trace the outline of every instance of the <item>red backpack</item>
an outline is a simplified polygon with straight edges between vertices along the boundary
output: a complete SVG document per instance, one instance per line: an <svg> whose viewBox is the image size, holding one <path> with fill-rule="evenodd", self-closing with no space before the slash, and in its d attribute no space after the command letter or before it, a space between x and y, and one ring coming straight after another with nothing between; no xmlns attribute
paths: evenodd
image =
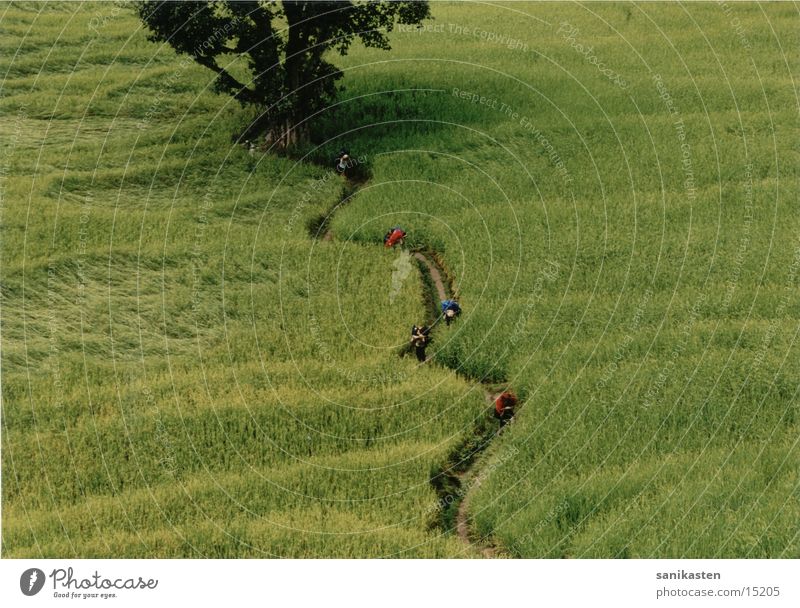
<svg viewBox="0 0 800 608"><path fill-rule="evenodd" d="M498 415L502 415L506 408L513 409L517 402L517 398L513 394L509 392L504 392L499 396L498 396L495 402L495 410Z"/></svg>
<svg viewBox="0 0 800 608"><path fill-rule="evenodd" d="M392 247L399 241L403 239L407 235L404 231L398 228L395 228L386 240L385 245L388 249Z"/></svg>

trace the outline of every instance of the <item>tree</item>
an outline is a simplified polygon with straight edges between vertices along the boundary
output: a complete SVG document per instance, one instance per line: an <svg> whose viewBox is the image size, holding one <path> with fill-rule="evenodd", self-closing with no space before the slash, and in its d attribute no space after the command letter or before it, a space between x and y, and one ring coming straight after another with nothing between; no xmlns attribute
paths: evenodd
<svg viewBox="0 0 800 608"><path fill-rule="evenodd" d="M365 46L390 50L387 34L396 24L418 24L430 15L427 0L396 1L372 0L357 2L343 0L330 2L253 0L249 1L226 0L181 2L142 0L136 4L139 16L150 31L150 41L167 43L179 53L190 55L194 60L218 74L213 85L217 92L230 94L242 104L258 107L260 117L250 128L250 135L265 133L267 142L283 149L309 138L307 119L335 99L336 82L343 74L323 57L330 49L344 56L357 37Z"/></svg>

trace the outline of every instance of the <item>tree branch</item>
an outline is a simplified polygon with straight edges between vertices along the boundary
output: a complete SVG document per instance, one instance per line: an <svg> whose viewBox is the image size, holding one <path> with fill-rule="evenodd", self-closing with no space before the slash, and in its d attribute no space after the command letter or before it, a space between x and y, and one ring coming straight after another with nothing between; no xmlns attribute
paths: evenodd
<svg viewBox="0 0 800 608"><path fill-rule="evenodd" d="M208 68L217 73L217 82L216 86L221 90L227 92L238 100L243 102L257 104L259 100L255 92L248 88L231 75L228 71L221 67L217 63L213 58L204 56L195 56L195 60L201 65Z"/></svg>

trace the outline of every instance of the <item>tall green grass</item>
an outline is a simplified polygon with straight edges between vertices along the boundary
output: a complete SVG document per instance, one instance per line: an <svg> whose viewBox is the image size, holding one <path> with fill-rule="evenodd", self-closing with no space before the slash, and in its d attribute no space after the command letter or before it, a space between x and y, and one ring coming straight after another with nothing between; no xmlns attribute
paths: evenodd
<svg viewBox="0 0 800 608"><path fill-rule="evenodd" d="M339 201L344 183L326 168L268 155L252 156L230 139L252 117L228 99L209 94L210 74L147 42L132 12L106 4L22 5L2 5L2 27L16 36L4 36L2 113L3 145L2 331L3 401L3 552L7 557L390 556L440 557L465 554L465 547L435 528L437 498L428 477L483 410L483 401L452 373L396 357L412 321L428 312L417 272L401 283L393 300L388 297L396 254L355 244L311 241L306 224ZM96 32L89 28L98 13L109 18Z"/></svg>
<svg viewBox="0 0 800 608"><path fill-rule="evenodd" d="M495 443L483 465L491 472L469 503L479 534L493 536L515 555L530 557L797 557L798 483L798 279L800 275L796 81L798 66L796 15L780 6L736 5L732 17L719 6L530 5L517 3L496 7L440 5L435 14L443 32L399 33L394 42L398 60L381 65L380 76L362 64L374 56L352 58L348 77L353 123L381 115L383 122L357 131L358 147L377 151L372 187L333 223L337 233L376 243L381 218L388 216L407 227L412 239L435 246L454 273L465 314L436 352L437 358L473 377L506 380L526 398L516 424ZM627 87L619 88L571 45L593 46L591 53L624 77ZM461 34L465 30L493 33L528 44L528 51ZM358 102L367 91L392 89L411 82L426 93L396 92ZM578 28L572 42L564 32Z"/></svg>
<svg viewBox="0 0 800 608"><path fill-rule="evenodd" d="M210 92L211 74L147 40L132 12L105 5L7 3L0 7L2 92L0 102L2 190L3 554L11 557L460 556L470 551L436 527L436 496L428 477L485 412L481 392L457 375L508 382L525 400L518 418L477 463L487 472L469 502L477 533L493 535L511 554L528 557L797 557L798 267L797 27L790 5L734 5L740 28L716 5L433 4L437 32L394 31L391 54L356 48L344 59L343 102L316 119L318 139L299 154L328 159L341 144L368 158L372 179L350 203L335 210L332 242L310 240L307 226L336 206L344 186L324 168L291 159L249 154L231 141L253 114ZM416 271L389 298L397 253L380 248L384 230L395 223L406 227L411 247L433 248L446 264L465 312L453 327L438 329L429 352L439 364L420 366L396 352L429 307ZM607 78L558 31L563 21L579 29L574 38L625 79L625 90ZM671 115L653 76L658 74L679 114ZM686 191L685 142L689 142L693 191ZM489 106L459 97L460 90L488 98ZM528 50L496 42L501 36L526 44Z"/></svg>

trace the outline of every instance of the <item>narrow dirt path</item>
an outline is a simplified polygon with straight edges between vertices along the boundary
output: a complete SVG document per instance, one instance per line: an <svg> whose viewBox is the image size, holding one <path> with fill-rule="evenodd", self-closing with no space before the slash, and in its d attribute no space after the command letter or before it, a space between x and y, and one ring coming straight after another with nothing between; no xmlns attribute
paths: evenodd
<svg viewBox="0 0 800 608"><path fill-rule="evenodd" d="M442 509L441 521L443 529L453 529L458 537L475 552L487 558L505 556L489 539L476 537L471 528L471 518L469 514L470 495L481 483L479 456L499 433L495 421L489 418L477 422L472 432L466 435L433 477L431 483L439 496L441 504L448 505ZM427 274L436 293L428 294L433 298L432 309L438 314L440 302L452 296L452 290L443 277L448 275L433 256L417 251L412 254L421 264L421 270ZM350 202L368 180L352 181L348 179L343 187L339 203L329 212L310 225L309 230L313 239L332 241L334 236L329 227L333 214L346 202ZM488 406L492 408L496 392L482 383L481 388ZM457 373L469 382L480 384L480 380L466 376L456 368Z"/></svg>
<svg viewBox="0 0 800 608"><path fill-rule="evenodd" d="M438 297L440 302L446 300L448 295L443 282L438 266L426 256L420 252L415 252L413 256L427 266L428 272L437 291Z"/></svg>
<svg viewBox="0 0 800 608"><path fill-rule="evenodd" d="M462 541L471 545L477 550L486 558L495 558L499 556L498 552L494 545L486 543L481 539L477 542L472 540L469 524L470 519L468 514L469 496L468 494L460 501L456 517L456 528L457 534Z"/></svg>
<svg viewBox="0 0 800 608"><path fill-rule="evenodd" d="M469 511L469 499L472 492L480 486L481 480L479 463L477 456L486 449L495 435L488 437L484 436L482 441L472 448L466 455L468 461L467 465L456 472L451 469L451 475L454 475L458 485L455 521L455 530L458 537L465 543L471 546L485 557L489 558L498 557L498 551L494 545L484 539L475 539L471 531ZM449 294L442 277L443 271L435 260L420 252L415 252L413 256L426 267L432 283L436 290L439 302L448 298ZM492 407L496 396L494 392L482 385L483 394L488 405ZM468 378L472 383L475 379Z"/></svg>

